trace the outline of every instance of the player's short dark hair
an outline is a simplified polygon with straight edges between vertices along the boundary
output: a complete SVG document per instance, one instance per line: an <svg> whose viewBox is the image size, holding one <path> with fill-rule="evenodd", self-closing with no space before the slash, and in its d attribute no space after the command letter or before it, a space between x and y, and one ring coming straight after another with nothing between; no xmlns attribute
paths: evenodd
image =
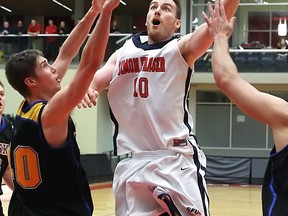
<svg viewBox="0 0 288 216"><path fill-rule="evenodd" d="M181 18L182 9L181 8L181 1L179 0L173 0L176 5L176 10L177 8L176 14L176 18L179 19Z"/></svg>
<svg viewBox="0 0 288 216"><path fill-rule="evenodd" d="M24 97L25 97L30 94L30 93L27 87L24 82L27 77L34 77L36 76L35 71L37 59L39 56L43 56L43 52L33 49L29 49L23 51L19 53L13 54L9 59L5 66L5 71L6 77L10 85L16 90Z"/></svg>

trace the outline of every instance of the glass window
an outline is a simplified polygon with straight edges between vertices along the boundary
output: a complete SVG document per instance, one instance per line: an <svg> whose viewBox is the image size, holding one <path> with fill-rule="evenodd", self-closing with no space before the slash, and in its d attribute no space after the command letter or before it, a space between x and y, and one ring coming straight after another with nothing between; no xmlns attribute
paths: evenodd
<svg viewBox="0 0 288 216"><path fill-rule="evenodd" d="M238 107L231 103L225 95L219 91L207 90L199 90L196 94L196 134L202 147L214 148L241 149L270 149L273 147L274 143L272 132L268 125L251 118L242 112ZM264 91L286 100L288 99L288 91Z"/></svg>
<svg viewBox="0 0 288 216"><path fill-rule="evenodd" d="M222 92L218 91L212 91L206 90L204 91L197 91L197 102L199 103L203 102L202 103L208 102L206 103L226 103L230 101Z"/></svg>
<svg viewBox="0 0 288 216"><path fill-rule="evenodd" d="M249 15L248 19L249 31L257 30L257 31L261 30L262 31L264 30L269 31L270 29L270 13L268 12L249 12L248 17Z"/></svg>

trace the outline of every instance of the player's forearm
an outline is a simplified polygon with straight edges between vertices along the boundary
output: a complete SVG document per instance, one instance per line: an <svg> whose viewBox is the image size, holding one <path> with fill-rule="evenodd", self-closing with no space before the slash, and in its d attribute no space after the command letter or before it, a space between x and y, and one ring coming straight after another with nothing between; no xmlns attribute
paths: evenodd
<svg viewBox="0 0 288 216"><path fill-rule="evenodd" d="M237 10L240 0L223 0L224 5L227 18L229 19L233 17Z"/></svg>
<svg viewBox="0 0 288 216"><path fill-rule="evenodd" d="M91 7L87 13L73 29L63 44L60 51L62 55L65 55L67 59L68 58L74 58L77 54L81 46L84 42L97 16L101 11L102 10L97 9L97 10L92 7Z"/></svg>
<svg viewBox="0 0 288 216"><path fill-rule="evenodd" d="M99 68L103 61L109 37L110 27L111 18L112 14L112 10L107 12L103 10L96 24L95 28L91 34L91 35L83 51L82 55L86 60L86 64L89 64L96 69L92 72L94 72Z"/></svg>
<svg viewBox="0 0 288 216"><path fill-rule="evenodd" d="M229 89L229 85L232 83L233 77L237 76L237 69L230 55L229 50L228 37L226 38L223 36L217 36L214 38L214 42L212 56L212 66L214 78L217 86L225 93L226 89Z"/></svg>
<svg viewBox="0 0 288 216"><path fill-rule="evenodd" d="M14 184L12 179L10 170L9 165L8 166L5 171L3 175L3 178L7 186L12 190L14 190Z"/></svg>
<svg viewBox="0 0 288 216"><path fill-rule="evenodd" d="M62 94L70 95L69 101L66 101L65 109L58 109L58 115L60 111L61 112L65 112L68 110L72 110L82 99L87 91L87 90L93 79L94 75L96 71L100 66L103 61L106 48L109 36L110 26L112 11L108 13L102 12L84 48L76 75L77 79L72 81L67 91ZM67 100L67 97L62 97L62 100Z"/></svg>

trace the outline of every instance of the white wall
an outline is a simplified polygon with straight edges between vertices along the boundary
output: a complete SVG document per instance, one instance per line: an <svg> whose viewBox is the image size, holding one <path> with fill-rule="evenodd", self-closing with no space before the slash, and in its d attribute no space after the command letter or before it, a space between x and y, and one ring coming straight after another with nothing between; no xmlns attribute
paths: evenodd
<svg viewBox="0 0 288 216"><path fill-rule="evenodd" d="M22 100L23 99L21 95L12 88L8 82L5 75L5 70L1 68L0 71L0 79L1 81L4 85L6 97L6 106L4 112L4 113L11 114L15 114L19 105Z"/></svg>

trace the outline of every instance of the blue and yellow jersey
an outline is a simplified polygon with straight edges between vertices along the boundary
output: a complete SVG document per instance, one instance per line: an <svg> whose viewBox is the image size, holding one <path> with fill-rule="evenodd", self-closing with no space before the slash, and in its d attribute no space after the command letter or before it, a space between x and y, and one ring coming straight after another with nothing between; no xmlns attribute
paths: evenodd
<svg viewBox="0 0 288 216"><path fill-rule="evenodd" d="M15 187L10 203L9 210L9 215L17 215L21 211L25 211L37 215L92 215L93 205L88 182L83 168L80 162L80 153L75 136L75 126L71 118L68 120L69 129L67 137L67 141L63 147L59 148L52 148L47 142L43 133L41 122L41 114L47 102L41 100L29 105L25 99L21 104L17 112L12 138L10 155L11 159L11 165Z"/></svg>
<svg viewBox="0 0 288 216"><path fill-rule="evenodd" d="M2 116L2 118L0 128L0 195L3 194L1 187L2 182L2 178L8 165L8 153L12 131L12 125L11 123L6 117Z"/></svg>

